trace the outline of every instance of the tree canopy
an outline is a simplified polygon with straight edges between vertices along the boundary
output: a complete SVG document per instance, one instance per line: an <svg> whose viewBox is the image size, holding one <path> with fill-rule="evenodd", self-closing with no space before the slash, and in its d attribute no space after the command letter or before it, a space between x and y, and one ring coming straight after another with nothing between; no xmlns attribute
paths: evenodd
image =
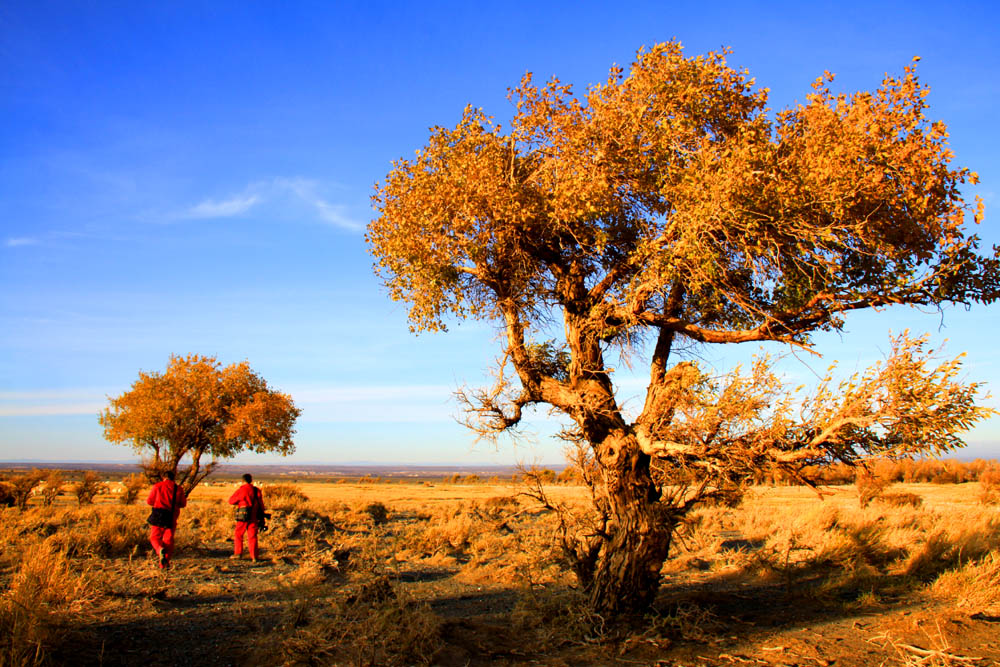
<svg viewBox="0 0 1000 667"><path fill-rule="evenodd" d="M981 387L957 381L958 360L935 368L923 340L897 339L885 365L835 387L829 377L812 397L791 399L764 359L750 371L713 379L693 361L675 362L678 341L700 344L773 341L812 349L812 332L843 329L847 312L890 306L992 303L1000 293L1000 249L984 254L967 224L982 221L983 203L964 201L962 187L978 182L975 172L952 166L945 124L925 118L927 88L918 81L915 62L871 92L834 93L829 72L817 78L802 104L774 113L767 108L768 90L726 63L727 51L688 58L676 41L641 50L628 71L614 66L607 80L579 96L556 78L539 87L528 73L508 96L516 109L507 127L469 106L455 129L432 128L428 143L411 160L399 159L372 197L379 215L368 227L368 243L392 298L407 302L413 330L441 330L448 317L490 319L505 333L497 385L465 396L473 427L484 436L517 427L526 406L547 403L574 422L566 437L586 443L601 489L597 520L574 537L577 572L599 608L647 604L677 521L693 502L719 492L773 464L801 474L807 464L838 459L855 463L870 453L896 454L947 450L961 444L954 434L987 414L973 403ZM615 392L608 352L649 354L649 386L640 415L627 420ZM661 471L697 471L697 493L670 494Z"/></svg>
<svg viewBox="0 0 1000 667"><path fill-rule="evenodd" d="M129 391L109 400L110 404L99 417L106 440L126 444L148 457L147 467L150 471L177 470L184 457L190 457L191 464L177 479L188 492L210 472L217 460L231 458L241 451L290 453L294 451L293 435L295 422L300 413L289 395L270 389L263 378L253 371L246 361L224 367L213 356L171 356L165 372L141 372ZM207 454L211 460L204 466L201 458Z"/></svg>

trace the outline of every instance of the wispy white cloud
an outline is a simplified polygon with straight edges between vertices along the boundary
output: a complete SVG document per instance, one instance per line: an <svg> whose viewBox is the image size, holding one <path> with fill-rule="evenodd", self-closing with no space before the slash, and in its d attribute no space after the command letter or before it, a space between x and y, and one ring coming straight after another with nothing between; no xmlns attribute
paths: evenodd
<svg viewBox="0 0 1000 667"><path fill-rule="evenodd" d="M106 403L96 403L62 403L27 405L0 405L0 417L56 416L85 415L96 415L107 407Z"/></svg>
<svg viewBox="0 0 1000 667"><path fill-rule="evenodd" d="M237 216L246 212L262 200L258 194L246 194L219 201L208 199L203 201L187 210L183 217L194 219L201 219L224 218Z"/></svg>
<svg viewBox="0 0 1000 667"><path fill-rule="evenodd" d="M328 223L344 229L355 231L363 229L364 225L351 217L347 211L347 207L329 202L318 193L319 187L315 181L304 179L280 179L275 179L274 184L277 189L287 191L309 206L313 208L322 220Z"/></svg>
<svg viewBox="0 0 1000 667"><path fill-rule="evenodd" d="M53 389L14 391L6 390L0 392L0 417L58 416L63 415L81 415L86 414L95 415L107 406L107 398L108 392L98 388L77 388L75 389Z"/></svg>
<svg viewBox="0 0 1000 667"><path fill-rule="evenodd" d="M38 238L24 237L18 237L14 238L6 238L4 245L7 247L16 247L34 245L38 244L39 242Z"/></svg>
<svg viewBox="0 0 1000 667"><path fill-rule="evenodd" d="M323 222L348 231L361 231L365 225L351 216L349 207L332 201L322 194L322 188L317 181L300 178L276 178L269 181L262 181L250 184L240 193L221 199L207 199L174 216L175 219L212 219L236 217L246 213L253 209L281 206L282 216L303 206L313 215Z"/></svg>

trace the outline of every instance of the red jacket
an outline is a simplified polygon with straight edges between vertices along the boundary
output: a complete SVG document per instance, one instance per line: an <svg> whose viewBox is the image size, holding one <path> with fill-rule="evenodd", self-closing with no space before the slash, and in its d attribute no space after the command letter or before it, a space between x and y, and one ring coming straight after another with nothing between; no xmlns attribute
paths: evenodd
<svg viewBox="0 0 1000 667"><path fill-rule="evenodd" d="M179 514L181 508L186 507L186 496L182 488L177 485L174 481L165 479L152 486L146 502L153 507L165 509L170 509L172 500L176 489L176 497L173 503L175 520Z"/></svg>
<svg viewBox="0 0 1000 667"><path fill-rule="evenodd" d="M262 518L265 510L261 490L249 483L244 483L232 494L228 502L239 507L251 507L250 519L247 523L256 523Z"/></svg>

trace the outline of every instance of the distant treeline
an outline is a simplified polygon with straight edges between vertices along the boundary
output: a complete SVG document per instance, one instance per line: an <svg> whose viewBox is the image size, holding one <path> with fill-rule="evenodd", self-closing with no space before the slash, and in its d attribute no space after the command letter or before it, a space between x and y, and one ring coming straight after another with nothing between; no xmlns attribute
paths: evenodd
<svg viewBox="0 0 1000 667"><path fill-rule="evenodd" d="M950 484L980 481L984 476L991 479L1000 473L1000 462L995 460L977 459L970 462L950 459L900 460L880 459L869 465L868 469L874 476L888 482ZM819 468L815 476L825 484L833 485L854 483L857 475L864 469L838 463ZM773 484L786 484L795 483L786 475L776 474L766 481Z"/></svg>
<svg viewBox="0 0 1000 667"><path fill-rule="evenodd" d="M968 482L987 481L994 484L1000 477L1000 461L983 459L964 461L949 459L897 460L879 459L863 467L837 463L805 469L806 477L825 485L847 485L855 483L858 476L868 474L887 483L915 483L958 484ZM543 482L573 484L581 483L583 478L578 468L571 466L557 474L550 470L535 471ZM763 471L757 481L761 484L783 486L800 484L793 476L779 469ZM682 482L695 480L677 479L672 481ZM668 477L663 481L671 481Z"/></svg>

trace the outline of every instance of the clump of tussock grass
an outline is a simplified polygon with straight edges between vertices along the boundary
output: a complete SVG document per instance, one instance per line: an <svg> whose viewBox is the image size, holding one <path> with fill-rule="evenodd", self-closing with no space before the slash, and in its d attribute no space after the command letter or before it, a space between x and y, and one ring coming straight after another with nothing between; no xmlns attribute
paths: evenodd
<svg viewBox="0 0 1000 667"><path fill-rule="evenodd" d="M908 492L884 492L874 500L878 503L891 507L909 507L918 508L922 506L923 502L922 497L917 494Z"/></svg>
<svg viewBox="0 0 1000 667"><path fill-rule="evenodd" d="M3 597L0 601L0 664L12 667L33 667L48 663L53 646L61 635L56 623L45 608L34 609Z"/></svg>
<svg viewBox="0 0 1000 667"><path fill-rule="evenodd" d="M49 664L53 659L53 653L75 641L75 633L66 633L64 619L78 614L101 595L88 575L74 573L65 553L55 549L49 544L36 542L24 548L8 588L0 596L0 664L21 667Z"/></svg>
<svg viewBox="0 0 1000 667"><path fill-rule="evenodd" d="M67 554L53 545L51 539L31 545L22 554L20 565L11 580L6 596L13 601L27 605L76 610L91 602L99 595L87 574L76 574L70 566Z"/></svg>
<svg viewBox="0 0 1000 667"><path fill-rule="evenodd" d="M332 549L317 549L301 556L297 569L278 577L279 584L294 588L308 588L325 584L341 574L341 562L336 551Z"/></svg>
<svg viewBox="0 0 1000 667"><path fill-rule="evenodd" d="M400 665L434 664L436 656L444 645L442 638L442 621L427 605L398 589L385 576L374 576L341 591L313 590L314 598L293 606L273 631L255 639L250 660L256 664L309 664Z"/></svg>
<svg viewBox="0 0 1000 667"><path fill-rule="evenodd" d="M930 596L950 601L957 607L994 614L1000 612L1000 552L994 551L981 558L944 572L929 587Z"/></svg>

